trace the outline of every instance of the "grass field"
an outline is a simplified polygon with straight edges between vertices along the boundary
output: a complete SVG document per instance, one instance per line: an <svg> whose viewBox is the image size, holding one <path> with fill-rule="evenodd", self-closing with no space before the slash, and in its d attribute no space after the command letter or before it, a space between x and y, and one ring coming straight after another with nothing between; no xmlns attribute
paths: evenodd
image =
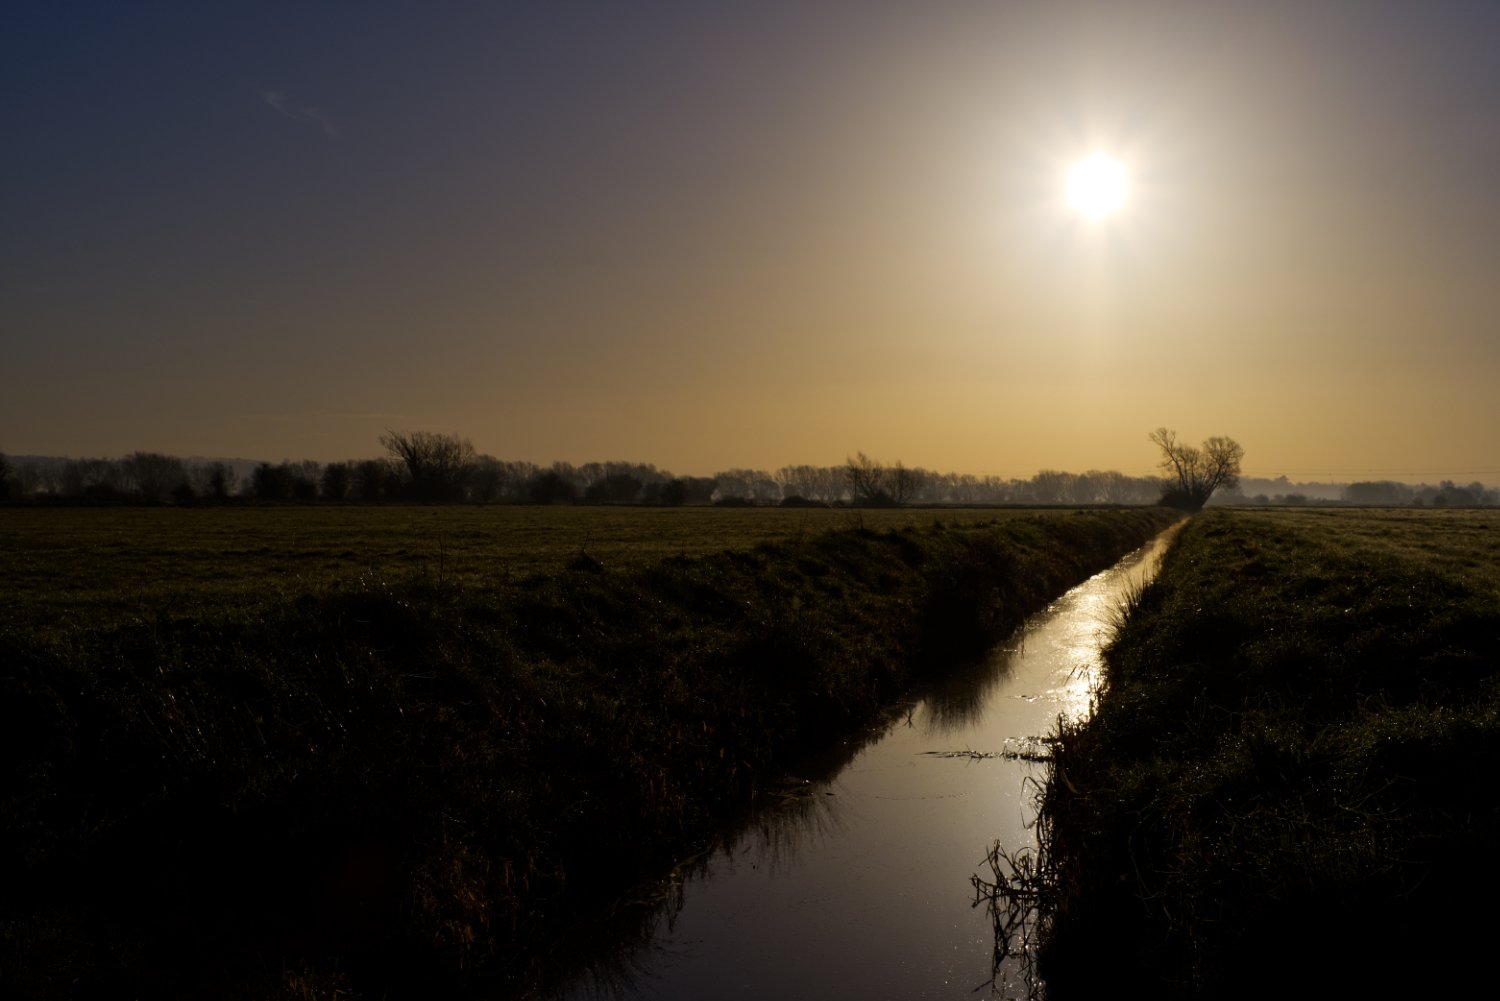
<svg viewBox="0 0 1500 1001"><path fill-rule="evenodd" d="M309 591L370 581L441 581L470 588L503 587L532 576L559 574L584 550L610 570L637 568L667 556L699 556L861 525L873 530L989 522L1038 512L1018 509L913 510L549 507L270 506L223 508L0 508L0 621L55 627L66 620L89 628L164 609L197 614L245 610Z"/></svg>
<svg viewBox="0 0 1500 1001"><path fill-rule="evenodd" d="M1343 993L1402 996L1452 993L1485 976L1495 925L1487 910L1500 881L1500 566L1500 512L1214 510L1195 518L1107 654L1107 684L1093 719L1064 733L1044 802L1045 862L1058 887L1040 959L1051 998L1092 997L1125 983L1156 997L1326 996Z"/></svg>
<svg viewBox="0 0 1500 1001"><path fill-rule="evenodd" d="M713 835L804 756L854 734L910 686L981 653L1063 589L1113 561L1176 519L1167 510L914 512L246 508L219 510L0 510L0 778L0 996L426 997L476 989L490 996L527 996L605 944L592 921L619 897Z"/></svg>

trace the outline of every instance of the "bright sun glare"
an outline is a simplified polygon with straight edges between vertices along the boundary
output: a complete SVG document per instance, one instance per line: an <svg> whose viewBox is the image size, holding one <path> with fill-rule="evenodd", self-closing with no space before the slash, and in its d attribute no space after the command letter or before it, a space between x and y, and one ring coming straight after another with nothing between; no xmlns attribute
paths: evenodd
<svg viewBox="0 0 1500 1001"><path fill-rule="evenodd" d="M1068 198L1071 205L1090 219L1100 219L1117 211L1124 201L1126 186L1124 166L1118 161L1099 152L1073 165L1068 174Z"/></svg>

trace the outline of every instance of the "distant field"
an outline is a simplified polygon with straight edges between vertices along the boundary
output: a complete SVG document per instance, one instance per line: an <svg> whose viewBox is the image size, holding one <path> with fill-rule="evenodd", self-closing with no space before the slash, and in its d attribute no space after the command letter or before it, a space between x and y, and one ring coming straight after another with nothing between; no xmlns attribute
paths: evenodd
<svg viewBox="0 0 1500 1001"><path fill-rule="evenodd" d="M373 580L400 584L423 578L481 588L560 571L583 550L610 569L622 569L676 554L697 556L861 525L875 530L979 523L1040 512L1011 509L880 510L701 508L508 507L337 507L36 509L0 509L0 619L22 624L100 625L110 620L168 610L175 614L239 608L331 586Z"/></svg>

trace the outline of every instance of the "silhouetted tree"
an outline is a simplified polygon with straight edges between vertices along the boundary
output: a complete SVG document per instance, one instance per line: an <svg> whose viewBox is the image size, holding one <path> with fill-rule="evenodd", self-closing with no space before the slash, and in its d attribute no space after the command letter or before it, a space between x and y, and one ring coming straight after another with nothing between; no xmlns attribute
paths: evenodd
<svg viewBox="0 0 1500 1001"><path fill-rule="evenodd" d="M348 462L333 462L324 466L319 486L321 496L326 500L340 502L348 499L354 483L354 465Z"/></svg>
<svg viewBox="0 0 1500 1001"><path fill-rule="evenodd" d="M870 506L904 505L917 499L933 475L919 468L907 468L899 461L889 468L859 451L854 457L847 459L843 471L845 480L854 503Z"/></svg>
<svg viewBox="0 0 1500 1001"><path fill-rule="evenodd" d="M670 506L697 505L711 504L716 484L714 479L706 477L677 477L662 483L659 491L654 499L648 499L647 503L656 502Z"/></svg>
<svg viewBox="0 0 1500 1001"><path fill-rule="evenodd" d="M970 474L950 474L939 477L944 483L944 497L951 502L961 504L986 503L1001 503L1012 500L1013 487L1002 478L993 476L977 477Z"/></svg>
<svg viewBox="0 0 1500 1001"><path fill-rule="evenodd" d="M1414 496L1412 488L1401 483L1392 481L1359 481L1348 484L1344 487L1342 498L1346 503L1365 506L1393 506L1410 503Z"/></svg>
<svg viewBox="0 0 1500 1001"><path fill-rule="evenodd" d="M389 431L379 439L393 459L403 463L408 473L410 493L416 499L430 501L454 500L460 496L465 478L470 470L474 457L473 447L469 440L454 434L443 434L425 431L401 432Z"/></svg>
<svg viewBox="0 0 1500 1001"><path fill-rule="evenodd" d="M1020 491L1022 498L1030 503L1047 504L1058 504L1073 503L1073 497L1076 491L1077 474L1054 470L1040 470L1028 481Z"/></svg>
<svg viewBox="0 0 1500 1001"><path fill-rule="evenodd" d="M1161 503L1189 510L1200 510L1216 489L1237 487L1245 449L1232 439L1220 436L1207 438L1198 449L1178 441L1175 432L1162 427L1147 436L1163 450L1160 466L1166 476L1165 489Z"/></svg>
<svg viewBox="0 0 1500 1001"><path fill-rule="evenodd" d="M121 461L129 487L146 503L158 503L164 500L180 485L186 482L186 472L183 462L178 458L157 453L137 451Z"/></svg>
<svg viewBox="0 0 1500 1001"><path fill-rule="evenodd" d="M281 464L286 468L290 478L292 499L301 502L310 502L318 499L323 470L322 464L313 460L303 460L299 461L285 461Z"/></svg>
<svg viewBox="0 0 1500 1001"><path fill-rule="evenodd" d="M354 471L353 493L356 498L363 501L375 501L396 499L401 487L400 471L396 464L390 460L368 459L357 462Z"/></svg>
<svg viewBox="0 0 1500 1001"><path fill-rule="evenodd" d="M486 454L478 456L473 460L465 486L466 499L476 503L486 504L498 501L503 493L507 476L505 464L494 457Z"/></svg>
<svg viewBox="0 0 1500 1001"><path fill-rule="evenodd" d="M538 474L531 482L528 489L528 498L531 503L548 505L553 504L574 503L578 491L570 479L554 468Z"/></svg>
<svg viewBox="0 0 1500 1001"><path fill-rule="evenodd" d="M256 499L264 501L287 501L293 498L294 479L291 471L285 463L275 466L262 462L255 468L251 480L251 490Z"/></svg>
<svg viewBox="0 0 1500 1001"><path fill-rule="evenodd" d="M211 462L191 465L188 470L189 480L196 494L199 498L215 502L224 502L233 494L237 478L234 469L224 462Z"/></svg>
<svg viewBox="0 0 1500 1001"><path fill-rule="evenodd" d="M886 486L887 472L884 466L861 451L853 457L846 460L845 477L852 498L855 503L875 506L889 504L890 496Z"/></svg>
<svg viewBox="0 0 1500 1001"><path fill-rule="evenodd" d="M501 479L497 500L506 501L522 502L528 499L528 490L531 480L537 475L538 469L535 464L525 461L498 461Z"/></svg>
<svg viewBox="0 0 1500 1001"><path fill-rule="evenodd" d="M584 492L584 500L589 503L622 504L635 503L640 497L643 485L640 480L626 473L614 473L589 485Z"/></svg>
<svg viewBox="0 0 1500 1001"><path fill-rule="evenodd" d="M782 495L782 487L767 471L739 468L734 468L714 474L715 485L714 502L719 503L730 501L760 502L764 503L779 501Z"/></svg>
<svg viewBox="0 0 1500 1001"><path fill-rule="evenodd" d="M1452 480L1442 480L1436 488L1424 484L1419 490L1419 500L1436 506L1451 507L1469 507L1481 505L1486 501L1486 490L1482 483L1475 482L1466 487L1459 486Z"/></svg>
<svg viewBox="0 0 1500 1001"><path fill-rule="evenodd" d="M775 478L781 489L784 498L793 497L812 498L816 495L820 485L817 468L809 465L784 466L776 471Z"/></svg>
<svg viewBox="0 0 1500 1001"><path fill-rule="evenodd" d="M95 459L81 459L64 461L58 476L58 491L65 496L103 502L119 502L127 499L126 478L123 460Z"/></svg>
<svg viewBox="0 0 1500 1001"><path fill-rule="evenodd" d="M828 502L840 500L844 495L846 487L842 467L818 467L807 465L781 467L774 478L780 484L783 497L799 497L809 500Z"/></svg>
<svg viewBox="0 0 1500 1001"><path fill-rule="evenodd" d="M898 460L888 472L887 481L891 501L898 506L908 504L915 500L927 481L928 474L920 468L907 468Z"/></svg>
<svg viewBox="0 0 1500 1001"><path fill-rule="evenodd" d="M1090 470L1085 475L1093 483L1095 499L1100 503L1113 504L1127 504L1136 500L1134 484L1130 478L1117 471L1108 471Z"/></svg>
<svg viewBox="0 0 1500 1001"><path fill-rule="evenodd" d="M0 453L0 501L8 498L10 492L11 480L11 466L9 461L3 453Z"/></svg>

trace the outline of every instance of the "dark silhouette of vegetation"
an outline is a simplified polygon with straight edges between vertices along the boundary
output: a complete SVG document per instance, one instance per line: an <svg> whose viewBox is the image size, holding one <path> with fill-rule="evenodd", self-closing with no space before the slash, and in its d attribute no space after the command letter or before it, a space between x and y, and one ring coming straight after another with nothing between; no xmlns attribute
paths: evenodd
<svg viewBox="0 0 1500 1001"><path fill-rule="evenodd" d="M770 503L780 499L781 494L780 485L767 471L735 468L716 473L713 500L717 502L733 500L755 503Z"/></svg>
<svg viewBox="0 0 1500 1001"><path fill-rule="evenodd" d="M615 473L607 476L589 485L583 492L583 500L588 503L634 504L641 499L644 485L642 481L627 473Z"/></svg>
<svg viewBox="0 0 1500 1001"><path fill-rule="evenodd" d="M498 502L502 498L508 478L505 464L491 456L481 455L476 458L472 464L467 480L466 499L474 503L489 504Z"/></svg>
<svg viewBox="0 0 1500 1001"><path fill-rule="evenodd" d="M872 507L911 505L1039 505L1152 504L1162 500L1193 510L1216 475L1238 467L1239 446L1228 438L1210 439L1201 449L1184 446L1165 428L1150 437L1167 442L1162 459L1170 478L1128 476L1116 471L1087 470L1083 474L1045 468L1026 479L939 472L898 463L888 466L861 453L838 466L785 466L775 471L732 467L708 477L679 477L648 463L617 461L539 465L474 453L467 440L454 435L398 434L420 473L404 458L361 459L327 463L301 462L196 461L141 451L120 459L9 458L10 502L170 503L229 503L248 498L263 502L532 504L537 503L774 506L787 500ZM1351 484L1309 483L1221 477L1209 496L1212 503L1299 505L1352 504L1463 507L1500 505L1500 492L1476 482L1462 486L1446 480L1436 486L1373 482ZM281 470L257 487L256 473L260 464ZM1261 493L1253 497L1241 493L1240 484Z"/></svg>
<svg viewBox="0 0 1500 1001"><path fill-rule="evenodd" d="M493 572L494 556L460 584L426 575L399 582L367 571L339 586L297 588L276 572L262 593L231 586L217 611L133 595L126 615L31 615L0 632L0 957L0 995L37 998L279 996L293 980L360 997L527 996L543 993L557 956L575 955L583 924L705 839L801 757L858 730L916 680L984 649L1028 612L1151 536L1171 515L1158 509L1013 516L959 524L817 533L732 552L621 564L572 547L549 569L512 580ZM18 580L19 561L0 580Z"/></svg>
<svg viewBox="0 0 1500 1001"><path fill-rule="evenodd" d="M869 461L880 482L872 495L850 486L847 466L785 466L774 472L736 467L708 477L679 477L649 464L617 461L545 466L475 454L459 488L444 503L499 504L552 503L534 497L615 504L768 506L806 501L828 505L1086 505L1153 504L1163 499L1191 509L1193 500L1174 485L1167 492L1160 477L1133 477L1114 471L1089 470L1082 473L1045 469L1024 480L950 473ZM283 462L294 481L292 490L256 490L255 472L260 463L182 460L165 455L167 491L136 489L136 456L119 459L12 458L8 459L9 502L79 502L99 504L159 503L228 504L244 499L280 503L385 503L416 501L406 463L384 458L327 463ZM1226 504L1467 507L1500 505L1500 491L1478 482L1410 485L1383 480L1352 483L1291 483L1285 476L1274 479L1241 478L1238 485L1220 484L1209 503ZM622 499L621 480L607 486L601 481L626 476L641 483L633 500ZM544 475L550 481L533 489Z"/></svg>
<svg viewBox="0 0 1500 1001"><path fill-rule="evenodd" d="M195 489L201 497L219 503L227 502L235 491L236 476L234 470L223 462L213 462L192 471L201 484Z"/></svg>
<svg viewBox="0 0 1500 1001"><path fill-rule="evenodd" d="M12 468L9 461L3 453L0 453L0 500L8 499L10 493Z"/></svg>
<svg viewBox="0 0 1500 1001"><path fill-rule="evenodd" d="M793 497L830 503L838 500L844 495L845 481L842 468L817 467L808 465L784 466L775 473L774 480L780 486L783 498Z"/></svg>
<svg viewBox="0 0 1500 1001"><path fill-rule="evenodd" d="M380 442L392 458L404 465L408 478L406 488L408 496L418 501L450 501L459 499L475 458L474 448L468 439L454 434L444 434L419 430L410 432L389 431L380 437Z"/></svg>
<svg viewBox="0 0 1500 1001"><path fill-rule="evenodd" d="M293 499L293 479L289 469L285 465L275 466L268 463L261 463L256 469L252 477L252 489L256 499L267 501L286 501Z"/></svg>
<svg viewBox="0 0 1500 1001"><path fill-rule="evenodd" d="M349 498L355 479L355 472L353 464L348 462L335 462L327 464L323 469L319 481L319 494L324 499L332 501L343 501Z"/></svg>
<svg viewBox="0 0 1500 1001"><path fill-rule="evenodd" d="M311 462L283 462L276 465L260 463L251 475L250 486L252 495L256 500L275 502L309 502L319 498L320 482L325 471L319 464Z"/></svg>
<svg viewBox="0 0 1500 1001"><path fill-rule="evenodd" d="M1185 510L1200 510L1218 488L1229 490L1237 487L1244 448L1230 438L1218 436L1206 439L1199 448L1178 441L1176 433L1163 427L1152 432L1148 437L1163 451L1160 466L1166 477L1165 489L1160 502L1165 505Z"/></svg>
<svg viewBox="0 0 1500 1001"><path fill-rule="evenodd" d="M531 483L528 489L528 496L531 503L546 505L572 503L576 500L577 490L572 481L556 470L549 470L538 475Z"/></svg>
<svg viewBox="0 0 1500 1001"><path fill-rule="evenodd" d="M160 503L166 501L176 489L187 482L186 470L182 461L176 457L155 453L137 451L122 461L126 486L144 503Z"/></svg>
<svg viewBox="0 0 1500 1001"><path fill-rule="evenodd" d="M854 502L863 506L879 507L886 506L903 506L917 500L929 478L929 474L924 470L906 467L899 461L889 468L861 452L846 461L844 476Z"/></svg>
<svg viewBox="0 0 1500 1001"><path fill-rule="evenodd" d="M888 473L888 481L891 500L896 506L903 506L916 500L926 481L926 473L920 469L906 467L898 460Z"/></svg>
<svg viewBox="0 0 1500 1001"><path fill-rule="evenodd" d="M1045 895L1041 970L1051 999L1102 997L1116 991L1124 969L1140 992L1163 998L1249 998L1264 994L1264 978L1245 975L1294 945L1309 958L1289 972L1292 996L1463 996L1486 977L1493 922L1474 908L1500 891L1500 727L1500 523L1488 512L1209 511L1188 526L1155 583L1140 594L1106 660L1105 687L1092 720L1062 730L1043 804L1044 849L1055 892ZM1421 915L1433 925L1434 949L1392 960L1392 915Z"/></svg>
<svg viewBox="0 0 1500 1001"><path fill-rule="evenodd" d="M400 468L388 460L368 459L358 462L355 467L353 488L356 498L369 502L395 500L401 495L402 485Z"/></svg>
<svg viewBox="0 0 1500 1001"><path fill-rule="evenodd" d="M855 502L867 506L885 506L891 503L890 496L885 487L886 470L879 462L871 458L861 451L846 461L845 472L845 480Z"/></svg>

